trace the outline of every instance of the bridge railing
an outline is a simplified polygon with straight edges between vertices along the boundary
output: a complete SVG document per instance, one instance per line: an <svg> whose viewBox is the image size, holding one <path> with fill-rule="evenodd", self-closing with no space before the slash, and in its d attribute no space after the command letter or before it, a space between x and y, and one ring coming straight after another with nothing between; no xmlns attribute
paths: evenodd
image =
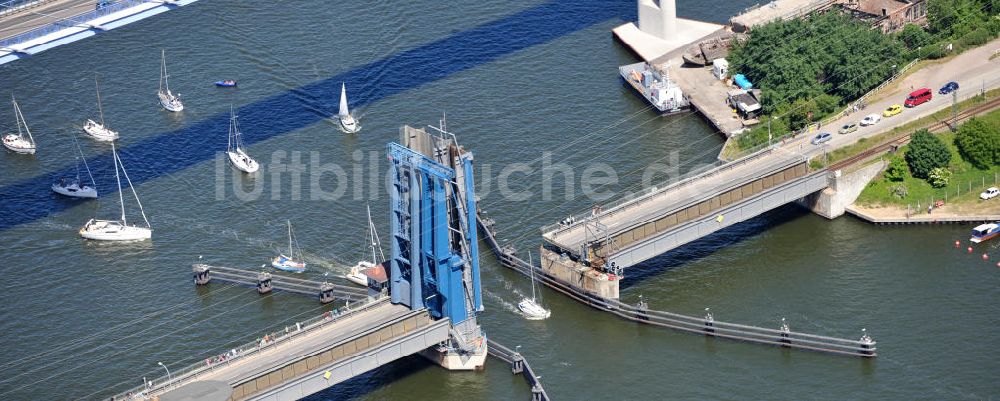
<svg viewBox="0 0 1000 401"><path fill-rule="evenodd" d="M533 269L533 276L547 286L582 303L631 321L692 333L762 344L850 356L870 358L876 356L876 342L866 335L856 340L810 334L791 331L787 326L777 329L773 329L716 321L711 316L699 317L649 309L648 305L641 301L636 305L625 304L615 299L604 298L579 289L568 283L547 273L515 255L509 248L501 247L492 232L493 224L486 224L480 219L484 239L503 265L528 276Z"/></svg>
<svg viewBox="0 0 1000 401"><path fill-rule="evenodd" d="M531 387L532 395L532 401L549 401L550 399L540 381L528 362L521 354L502 345L490 339L488 350L489 354L511 365L512 373L522 375Z"/></svg>
<svg viewBox="0 0 1000 401"><path fill-rule="evenodd" d="M53 1L51 0L10 0L8 1L0 2L0 17L38 6L48 1Z"/></svg>
<svg viewBox="0 0 1000 401"><path fill-rule="evenodd" d="M601 206L600 216L607 216L624 207L639 203L663 193L685 186L703 178L710 177L746 164L770 153L774 148L766 147L735 161L727 162L716 161L711 169L704 171L693 171L686 174L682 179L670 181L655 185ZM593 214L584 212L570 217L574 223L567 225L558 222L541 227L541 233L546 234L555 234L585 223Z"/></svg>
<svg viewBox="0 0 1000 401"><path fill-rule="evenodd" d="M121 0L99 8L51 22L47 25L12 36L0 40L0 48L8 47L33 40L70 27L86 24L90 21L133 7L150 2L149 0Z"/></svg>
<svg viewBox="0 0 1000 401"><path fill-rule="evenodd" d="M293 339L379 306L388 300L388 297L382 297L373 301L367 300L360 300L319 316L300 322L294 331L289 326L262 335L259 339L242 345L224 353L216 355L174 371L168 376L162 376L146 383L123 392L111 398L113 400L146 400L151 398L153 394L158 394L180 386L202 375L255 355L263 351L274 348ZM262 340L267 337L267 341Z"/></svg>

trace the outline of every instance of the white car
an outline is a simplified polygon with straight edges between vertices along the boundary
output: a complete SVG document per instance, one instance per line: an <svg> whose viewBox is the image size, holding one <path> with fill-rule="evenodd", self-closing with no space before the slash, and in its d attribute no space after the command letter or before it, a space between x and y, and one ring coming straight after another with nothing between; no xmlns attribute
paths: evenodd
<svg viewBox="0 0 1000 401"><path fill-rule="evenodd" d="M861 127L862 126L868 126L873 125L877 123L881 120L881 116L878 114L871 114L867 116L860 122Z"/></svg>
<svg viewBox="0 0 1000 401"><path fill-rule="evenodd" d="M996 187L991 187L986 190L980 194L980 198L984 200L986 200L991 199L1000 195L1000 190Z"/></svg>

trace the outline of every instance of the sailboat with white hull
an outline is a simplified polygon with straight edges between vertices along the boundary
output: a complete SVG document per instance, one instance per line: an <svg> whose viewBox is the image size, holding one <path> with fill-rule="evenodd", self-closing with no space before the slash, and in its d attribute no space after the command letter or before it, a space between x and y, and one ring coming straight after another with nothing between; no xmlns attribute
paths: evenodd
<svg viewBox="0 0 1000 401"><path fill-rule="evenodd" d="M350 270L345 276L346 279L356 284L363 286L368 286L367 277L363 273L364 270L374 267L384 262L385 258L381 247L380 240L371 216L370 206L368 206L368 234L366 238L371 250L371 261L361 260L354 266Z"/></svg>
<svg viewBox="0 0 1000 401"><path fill-rule="evenodd" d="M180 94L175 94L170 91L165 59L165 51L161 50L160 87L158 93L158 98L162 107L167 110L173 112L181 112L184 108L183 104L180 99Z"/></svg>
<svg viewBox="0 0 1000 401"><path fill-rule="evenodd" d="M34 154L36 150L36 144L29 129L18 104L12 95L12 103L14 108L18 134L11 133L3 136L2 141L4 147L14 152L22 154Z"/></svg>
<svg viewBox="0 0 1000 401"><path fill-rule="evenodd" d="M260 166L253 158L246 153L242 138L242 134L239 129L238 122L238 117L231 105L231 116L228 136L227 155L231 163L238 169L248 174L257 172Z"/></svg>
<svg viewBox="0 0 1000 401"><path fill-rule="evenodd" d="M281 270L299 273L304 272L306 268L306 264L299 249L295 240L290 221L287 222L288 228L289 246L288 255L281 253L272 260L272 267Z"/></svg>
<svg viewBox="0 0 1000 401"><path fill-rule="evenodd" d="M104 120L102 103L100 95L99 86L96 75L95 76L95 84L97 96L97 101L99 112L100 124L91 119L88 119L83 128L84 132L91 137L99 141L115 141L118 137L118 133L108 128Z"/></svg>
<svg viewBox="0 0 1000 401"><path fill-rule="evenodd" d="M348 108L348 103L346 95L346 85L342 82L342 89L340 99L339 111L338 115L341 126L344 132L352 134L360 131L360 126L357 120L350 112Z"/></svg>
<svg viewBox="0 0 1000 401"><path fill-rule="evenodd" d="M519 302L518 307L527 320L541 320L546 319L551 316L551 311L542 307L536 298L534 271L535 270L529 252L529 257L530 275L532 283L532 295L531 299L525 298Z"/></svg>
<svg viewBox="0 0 1000 401"><path fill-rule="evenodd" d="M90 219L79 231L81 237L92 240L107 241L136 241L150 239L152 230L135 190L129 178L122 162L115 149L114 142L112 142L112 153L115 166L115 174L117 182L121 208L121 215L119 220L110 220ZM119 167L126 179L136 201L146 226L129 225L126 218L123 194L119 172Z"/></svg>
<svg viewBox="0 0 1000 401"><path fill-rule="evenodd" d="M74 136L74 145L75 145L79 155L76 161L76 178L62 178L51 186L52 191L61 195L77 198L97 198L96 184L85 158ZM79 167L80 159L82 159L88 176L90 179L89 184L82 181Z"/></svg>

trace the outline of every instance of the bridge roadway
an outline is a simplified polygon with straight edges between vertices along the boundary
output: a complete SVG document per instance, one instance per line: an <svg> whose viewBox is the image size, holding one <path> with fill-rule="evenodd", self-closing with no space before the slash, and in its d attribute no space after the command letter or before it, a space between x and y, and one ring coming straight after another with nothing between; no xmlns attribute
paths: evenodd
<svg viewBox="0 0 1000 401"><path fill-rule="evenodd" d="M277 400L298 399L330 387L350 378L447 340L450 323L448 319L431 320L426 310L413 311L406 307L389 303L387 298L381 298L337 318L327 317L283 335L278 333L262 346L242 347L223 361L212 358L176 372L172 379L162 378L156 381L156 386L134 389L114 398L130 400L161 399L202 399L207 396L200 387L207 383L227 383L230 395L219 400L244 400L248 399Z"/></svg>
<svg viewBox="0 0 1000 401"><path fill-rule="evenodd" d="M544 241L559 248L561 252L581 258L585 246L600 242L598 255L622 268L638 263L656 255L652 254L641 257L615 257L620 253L689 223L708 219L724 226L752 217L746 213L720 217L715 213L725 208L755 199L762 193L782 187L787 183L793 183L807 175L806 159L802 154L782 148L764 150L748 157L707 171L661 188L654 188L644 194L623 200L597 211L574 217L572 224L558 224L542 227ZM774 207L761 207L760 213ZM668 249L656 249L660 254ZM782 199L782 204L787 203L788 199Z"/></svg>
<svg viewBox="0 0 1000 401"><path fill-rule="evenodd" d="M35 6L18 11L14 11L7 14L0 15L0 40L13 36L56 22L63 19L75 16L88 11L94 10L96 6L96 0L49 0Z"/></svg>

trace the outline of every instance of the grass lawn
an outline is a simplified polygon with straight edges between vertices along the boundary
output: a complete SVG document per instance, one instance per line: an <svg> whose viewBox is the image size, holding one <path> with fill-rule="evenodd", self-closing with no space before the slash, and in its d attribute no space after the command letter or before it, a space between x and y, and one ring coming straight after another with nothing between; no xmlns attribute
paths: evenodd
<svg viewBox="0 0 1000 401"><path fill-rule="evenodd" d="M931 200L945 200L947 204L980 202L978 194L988 187L996 185L1000 179L1000 166L994 166L987 170L979 170L961 158L954 144L954 133L947 133L937 134L942 139L952 152L952 160L949 167L953 174L948 186L944 188L934 188L924 180L912 177L907 173L902 182L891 182L880 176L869 183L856 202L866 206L883 206L894 205L903 207L910 205L916 208L918 204L924 209ZM995 110L979 118L985 119L992 124L1000 124L1000 110ZM905 185L907 193L906 197L900 198L894 195L890 189L899 184ZM887 155L886 157L902 156L909 147L905 146L895 155Z"/></svg>

